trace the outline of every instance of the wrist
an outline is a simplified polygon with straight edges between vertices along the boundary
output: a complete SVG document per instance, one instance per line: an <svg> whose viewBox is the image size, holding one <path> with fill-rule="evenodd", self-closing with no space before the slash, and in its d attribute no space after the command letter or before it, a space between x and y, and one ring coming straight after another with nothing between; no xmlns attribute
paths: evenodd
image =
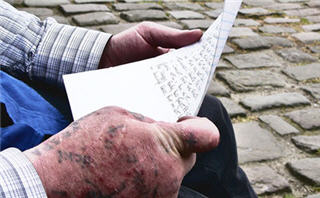
<svg viewBox="0 0 320 198"><path fill-rule="evenodd" d="M101 69L110 67L114 66L113 62L111 56L112 58L112 50L114 46L113 37L112 35L111 37L107 43L102 53L101 58L100 60L98 69Z"/></svg>
<svg viewBox="0 0 320 198"><path fill-rule="evenodd" d="M48 197L67 197L73 194L72 192L74 187L79 188L78 186L75 187L76 182L73 183L70 179L74 179L69 171L68 173L68 168L65 167L58 163L58 161L54 155L54 152L44 151L42 144L36 147L28 150L24 152L25 155L29 160L32 164L36 170ZM68 185L72 184L72 186Z"/></svg>

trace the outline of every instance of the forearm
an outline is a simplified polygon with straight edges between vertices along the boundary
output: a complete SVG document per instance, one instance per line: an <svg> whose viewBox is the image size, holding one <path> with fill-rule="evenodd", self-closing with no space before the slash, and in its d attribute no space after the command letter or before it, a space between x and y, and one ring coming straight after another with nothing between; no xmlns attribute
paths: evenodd
<svg viewBox="0 0 320 198"><path fill-rule="evenodd" d="M25 12L21 12L12 7L8 4L0 0L0 33L0 65L7 70L17 73L23 74L34 80L38 80L45 81L51 84L55 84L62 85L62 74L93 70L98 68L102 53L111 34L107 34L100 32L67 25L59 24L52 18L41 21L36 17Z"/></svg>

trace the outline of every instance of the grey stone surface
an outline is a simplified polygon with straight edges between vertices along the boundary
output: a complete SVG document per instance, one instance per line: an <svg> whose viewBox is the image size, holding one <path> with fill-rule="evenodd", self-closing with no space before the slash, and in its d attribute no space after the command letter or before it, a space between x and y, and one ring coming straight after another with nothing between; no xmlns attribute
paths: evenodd
<svg viewBox="0 0 320 198"><path fill-rule="evenodd" d="M242 92L245 91L250 91L255 90L260 87L266 88L269 87L269 88L276 87L282 87L286 84L285 83L281 76L272 72L266 71L260 71L240 70L232 70L228 71L225 71L217 72L217 77L225 81L233 90Z"/></svg>
<svg viewBox="0 0 320 198"><path fill-rule="evenodd" d="M162 8L159 4L153 3L116 3L112 5L113 8L118 11L136 10L140 10L153 9L162 9Z"/></svg>
<svg viewBox="0 0 320 198"><path fill-rule="evenodd" d="M286 3L297 2L306 2L310 0L278 0L278 2L282 3Z"/></svg>
<svg viewBox="0 0 320 198"><path fill-rule="evenodd" d="M269 67L278 67L283 66L281 62L274 53L273 51L269 50L264 50L266 51L262 51L245 54L230 55L225 57L226 61L227 60L237 67L242 69L245 68L250 68Z"/></svg>
<svg viewBox="0 0 320 198"><path fill-rule="evenodd" d="M225 107L230 117L241 116L245 115L246 114L246 110L243 108L238 104L232 100L228 98L224 97L220 97L219 99L220 99L222 103Z"/></svg>
<svg viewBox="0 0 320 198"><path fill-rule="evenodd" d="M270 15L271 13L271 12L263 8L259 7L255 8L248 8L240 9L239 12L240 13L247 16L261 16Z"/></svg>
<svg viewBox="0 0 320 198"><path fill-rule="evenodd" d="M222 69L228 69L232 67L230 64L223 60L220 60L217 66L217 68Z"/></svg>
<svg viewBox="0 0 320 198"><path fill-rule="evenodd" d="M252 19L236 19L234 25L235 26L259 26L260 24L260 23Z"/></svg>
<svg viewBox="0 0 320 198"><path fill-rule="evenodd" d="M308 48L311 52L316 53L320 53L320 46L308 46Z"/></svg>
<svg viewBox="0 0 320 198"><path fill-rule="evenodd" d="M115 0L74 0L75 3L104 3L115 2Z"/></svg>
<svg viewBox="0 0 320 198"><path fill-rule="evenodd" d="M318 84L310 84L302 87L302 89L310 94L316 99L320 100L320 83L316 83Z"/></svg>
<svg viewBox="0 0 320 198"><path fill-rule="evenodd" d="M126 23L124 24L116 24L101 26L100 29L105 32L107 33L116 34L121 32L134 26L138 24L139 23Z"/></svg>
<svg viewBox="0 0 320 198"><path fill-rule="evenodd" d="M300 4L294 3L275 3L273 4L269 4L263 7L266 9L277 10L284 10L299 9L304 7Z"/></svg>
<svg viewBox="0 0 320 198"><path fill-rule="evenodd" d="M273 4L276 2L273 0L244 0L243 2L247 5L255 7L259 7L268 5Z"/></svg>
<svg viewBox="0 0 320 198"><path fill-rule="evenodd" d="M39 17L46 17L54 15L54 13L52 9L46 8L23 8L19 9L19 10L27 12L35 15Z"/></svg>
<svg viewBox="0 0 320 198"><path fill-rule="evenodd" d="M308 8L304 9L300 9L292 10L288 10L284 11L285 14L289 16L295 16L299 17L308 16L316 15L320 14L320 10L315 8Z"/></svg>
<svg viewBox="0 0 320 198"><path fill-rule="evenodd" d="M294 28L281 26L271 25L265 25L261 27L259 27L259 30L265 33L272 33L276 34L283 33L293 33L297 32L293 29Z"/></svg>
<svg viewBox="0 0 320 198"><path fill-rule="evenodd" d="M66 4L70 3L69 0L24 0L24 4L30 7L32 6L33 7L54 7L62 4Z"/></svg>
<svg viewBox="0 0 320 198"><path fill-rule="evenodd" d="M301 159L296 161L290 162L286 164L289 169L295 174L315 185L319 186L320 184L320 158L304 158L306 159Z"/></svg>
<svg viewBox="0 0 320 198"><path fill-rule="evenodd" d="M234 124L234 127L237 144L239 160L239 163L253 162L258 161L270 160L278 158L284 156L283 148L271 133L265 129L261 128L257 122L253 121L252 122L240 123Z"/></svg>
<svg viewBox="0 0 320 198"><path fill-rule="evenodd" d="M304 129L311 130L320 128L320 108L308 108L306 109L299 110L291 112L284 114Z"/></svg>
<svg viewBox="0 0 320 198"><path fill-rule="evenodd" d="M106 5L96 4L65 4L67 5L62 5L60 6L64 13L69 14L81 13L92 12L106 11L110 11L110 10Z"/></svg>
<svg viewBox="0 0 320 198"><path fill-rule="evenodd" d="M272 45L263 38L264 37L258 36L254 36L250 37L237 39L233 39L232 42L242 49L261 49L270 48Z"/></svg>
<svg viewBox="0 0 320 198"><path fill-rule="evenodd" d="M265 165L260 165L258 166L256 165L252 167L245 167L243 168L248 177L249 180L253 188L257 194L257 195L261 195L273 193L281 191L282 192L286 191L290 191L290 186L286 179L284 179L284 178L269 167Z"/></svg>
<svg viewBox="0 0 320 198"><path fill-rule="evenodd" d="M310 1L306 3L309 7L320 7L320 1L318 0L310 0Z"/></svg>
<svg viewBox="0 0 320 198"><path fill-rule="evenodd" d="M320 31L320 23L316 24L304 25L301 27L305 30L303 31Z"/></svg>
<svg viewBox="0 0 320 198"><path fill-rule="evenodd" d="M160 10L146 10L140 11L142 10L134 10L130 11L123 12L120 14L121 18L122 18L126 20L131 22L135 22L147 20L164 20L168 18L164 12Z"/></svg>
<svg viewBox="0 0 320 198"><path fill-rule="evenodd" d="M258 36L258 34L252 31L252 29L245 27L233 27L231 30L230 34L229 35L230 38L239 37L257 36Z"/></svg>
<svg viewBox="0 0 320 198"><path fill-rule="evenodd" d="M21 5L23 2L23 0L3 0L6 2L12 5Z"/></svg>
<svg viewBox="0 0 320 198"><path fill-rule="evenodd" d="M296 18L278 18L272 17L268 17L264 19L265 22L271 24L275 24L290 23L299 23L300 21L300 19Z"/></svg>
<svg viewBox="0 0 320 198"><path fill-rule="evenodd" d="M196 29L194 28L206 29L212 24L212 20L182 20L181 23L185 25L188 29Z"/></svg>
<svg viewBox="0 0 320 198"><path fill-rule="evenodd" d="M119 21L112 13L106 12L94 12L90 13L77 15L75 15L72 17L73 19L78 25L83 26L97 25L106 24L114 24L119 22Z"/></svg>
<svg viewBox="0 0 320 198"><path fill-rule="evenodd" d="M298 93L292 92L294 93L283 93L265 96L262 96L258 95L249 97L242 99L240 103L251 110L252 111L257 111L274 108L279 107L293 107L301 105L305 105L310 104L310 101L304 96Z"/></svg>
<svg viewBox="0 0 320 198"><path fill-rule="evenodd" d="M320 193L316 194L315 194L307 196L306 198L320 198Z"/></svg>
<svg viewBox="0 0 320 198"><path fill-rule="evenodd" d="M69 23L68 19L62 16L52 15L54 16L50 16L53 18L59 23L65 24L69 24ZM48 16L42 18L41 16L42 21L43 19L44 21L47 17Z"/></svg>
<svg viewBox="0 0 320 198"><path fill-rule="evenodd" d="M206 6L212 9L223 9L224 3L222 2L209 2L205 3L205 5Z"/></svg>
<svg viewBox="0 0 320 198"><path fill-rule="evenodd" d="M314 63L310 64L302 66L288 67L282 71L285 73L292 78L293 78L299 81L308 80L320 77L320 63Z"/></svg>
<svg viewBox="0 0 320 198"><path fill-rule="evenodd" d="M285 48L283 49L277 50L276 53L284 59L293 63L314 62L317 61L317 58L306 53L302 51L295 48Z"/></svg>
<svg viewBox="0 0 320 198"><path fill-rule="evenodd" d="M257 36L253 37L250 37L237 39L233 39L232 42L242 49L251 50L256 49L260 49L269 48L273 46L291 47L293 46L293 42L285 38L272 36Z"/></svg>
<svg viewBox="0 0 320 198"><path fill-rule="evenodd" d="M167 12L170 13L174 18L178 20L185 19L204 19L205 17L205 16L199 13L194 11L184 10L182 11L171 11Z"/></svg>
<svg viewBox="0 0 320 198"><path fill-rule="evenodd" d="M235 52L234 51L234 49L228 45L226 44L224 47L223 52L222 50L222 54L227 54Z"/></svg>
<svg viewBox="0 0 320 198"><path fill-rule="evenodd" d="M298 147L308 152L315 152L320 151L320 135L309 136L305 136L301 135L302 136L296 136L292 137L292 142Z"/></svg>
<svg viewBox="0 0 320 198"><path fill-rule="evenodd" d="M223 10L221 9L217 9L215 10L207 11L204 13L210 17L215 19L216 18L221 14Z"/></svg>
<svg viewBox="0 0 320 198"><path fill-rule="evenodd" d="M264 36L263 38L266 42L271 44L273 46L289 47L295 46L293 45L295 44L291 41L285 38L273 36Z"/></svg>
<svg viewBox="0 0 320 198"><path fill-rule="evenodd" d="M259 118L262 122L266 123L266 124L280 135L295 134L299 133L299 131L294 127L285 121L280 117L276 115L261 115L263 116L259 116Z"/></svg>
<svg viewBox="0 0 320 198"><path fill-rule="evenodd" d="M309 16L305 17L309 22L318 23L320 23L320 15L316 15L318 16Z"/></svg>
<svg viewBox="0 0 320 198"><path fill-rule="evenodd" d="M318 41L320 41L320 33L312 32L303 32L294 34L291 35L300 41L307 44L312 43Z"/></svg>
<svg viewBox="0 0 320 198"><path fill-rule="evenodd" d="M224 87L224 86L219 83L215 81L211 81L211 82L208 89L207 93L215 96L229 96L230 94L229 90Z"/></svg>
<svg viewBox="0 0 320 198"><path fill-rule="evenodd" d="M173 10L184 10L184 9L197 11L201 11L205 10L201 5L194 3L177 2L167 2L169 3L165 3L165 6L170 9Z"/></svg>
<svg viewBox="0 0 320 198"><path fill-rule="evenodd" d="M175 22L171 21L160 21L156 22L156 23L167 26L172 28L179 29L183 29L182 25L179 24Z"/></svg>
<svg viewBox="0 0 320 198"><path fill-rule="evenodd" d="M119 0L119 2L132 3L138 3L145 2L145 0ZM157 2L157 0L148 0L151 1Z"/></svg>

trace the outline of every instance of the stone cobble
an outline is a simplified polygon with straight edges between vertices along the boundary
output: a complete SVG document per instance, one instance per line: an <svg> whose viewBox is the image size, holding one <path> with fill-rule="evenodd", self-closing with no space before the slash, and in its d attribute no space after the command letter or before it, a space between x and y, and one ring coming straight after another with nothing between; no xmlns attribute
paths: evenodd
<svg viewBox="0 0 320 198"><path fill-rule="evenodd" d="M283 192L284 191L289 191L290 193L290 186L287 180L275 171L269 167L265 165L258 165L260 166L255 166L247 168L247 167L243 169L246 173L256 193L259 195L274 193L279 191Z"/></svg>
<svg viewBox="0 0 320 198"><path fill-rule="evenodd" d="M320 158L305 158L307 159L303 159L291 162L288 163L287 166L293 173L302 178L306 180L312 184L318 186L320 186L320 172L314 170L319 170L320 168Z"/></svg>
<svg viewBox="0 0 320 198"><path fill-rule="evenodd" d="M281 60L279 60L274 52L269 50L270 51L262 51L254 52L246 54L239 54L227 56L225 56L225 59L232 63L235 66L240 69L248 68L252 68L271 67L281 67L282 65Z"/></svg>
<svg viewBox="0 0 320 198"><path fill-rule="evenodd" d="M320 198L319 190L320 178L320 85L320 0L244 0L243 4L234 25L220 61L217 67L216 78L211 82L207 93L219 97L233 120L240 162L259 197L266 198L272 197L277 198ZM115 34L132 27L142 21L154 21L163 25L180 29L190 29L199 28L203 30L207 29L214 20L222 12L223 6L222 0L180 0L176 1L168 0L5 0L10 3L16 5L18 9L35 14L41 19L52 17L61 23L80 26Z"/></svg>
<svg viewBox="0 0 320 198"><path fill-rule="evenodd" d="M298 130L294 127L285 121L280 117L276 115L263 115L258 118L263 122L265 123L281 136L291 134L295 134L299 133L299 130Z"/></svg>
<svg viewBox="0 0 320 198"><path fill-rule="evenodd" d="M320 148L320 135L316 135L318 136L296 136L292 137L292 140L295 145L300 148L307 151L308 152L317 152Z"/></svg>
<svg viewBox="0 0 320 198"><path fill-rule="evenodd" d="M295 93L283 93L264 96L258 95L248 97L241 100L241 104L248 108L252 111L259 111L267 109L275 108L280 107L289 107L293 106L305 105L310 104L310 101L304 96L299 93L293 92Z"/></svg>
<svg viewBox="0 0 320 198"><path fill-rule="evenodd" d="M238 123L234 124L234 128L237 142L239 158L239 163L243 164L247 162L253 162L270 160L279 158L285 155L284 153L279 151L283 150L283 146L279 142L269 131L261 127L258 122L252 121L254 122L250 122Z"/></svg>
<svg viewBox="0 0 320 198"><path fill-rule="evenodd" d="M256 90L259 87L267 88L267 87L271 88L276 87L284 87L285 83L285 82L281 76L272 72L266 71L262 71L240 70L232 70L230 71L225 71L217 72L217 77L225 81L232 89L240 92Z"/></svg>
<svg viewBox="0 0 320 198"><path fill-rule="evenodd" d="M284 69L283 68L283 72L287 74L289 76L299 81L303 81L308 80L315 79L320 77L320 63L311 63L313 64L309 64L301 66L290 66Z"/></svg>

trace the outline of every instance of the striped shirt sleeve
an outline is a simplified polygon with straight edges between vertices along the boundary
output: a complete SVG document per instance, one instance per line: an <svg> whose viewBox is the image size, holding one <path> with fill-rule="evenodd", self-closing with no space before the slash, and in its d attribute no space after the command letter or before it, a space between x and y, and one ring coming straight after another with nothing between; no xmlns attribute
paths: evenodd
<svg viewBox="0 0 320 198"><path fill-rule="evenodd" d="M55 84L62 85L62 74L79 72L97 69L99 65L100 59L105 46L111 35L106 33L57 23L52 17L42 21L33 15L17 10L7 3L2 0L0 0L0 63L1 67L7 67L14 71L27 75L30 79L45 81L51 84Z"/></svg>
<svg viewBox="0 0 320 198"><path fill-rule="evenodd" d="M25 198L29 197L36 198L47 198L45 190L37 173L35 169L31 163L24 154L15 148L8 148L0 153L0 197L7 198Z"/></svg>

